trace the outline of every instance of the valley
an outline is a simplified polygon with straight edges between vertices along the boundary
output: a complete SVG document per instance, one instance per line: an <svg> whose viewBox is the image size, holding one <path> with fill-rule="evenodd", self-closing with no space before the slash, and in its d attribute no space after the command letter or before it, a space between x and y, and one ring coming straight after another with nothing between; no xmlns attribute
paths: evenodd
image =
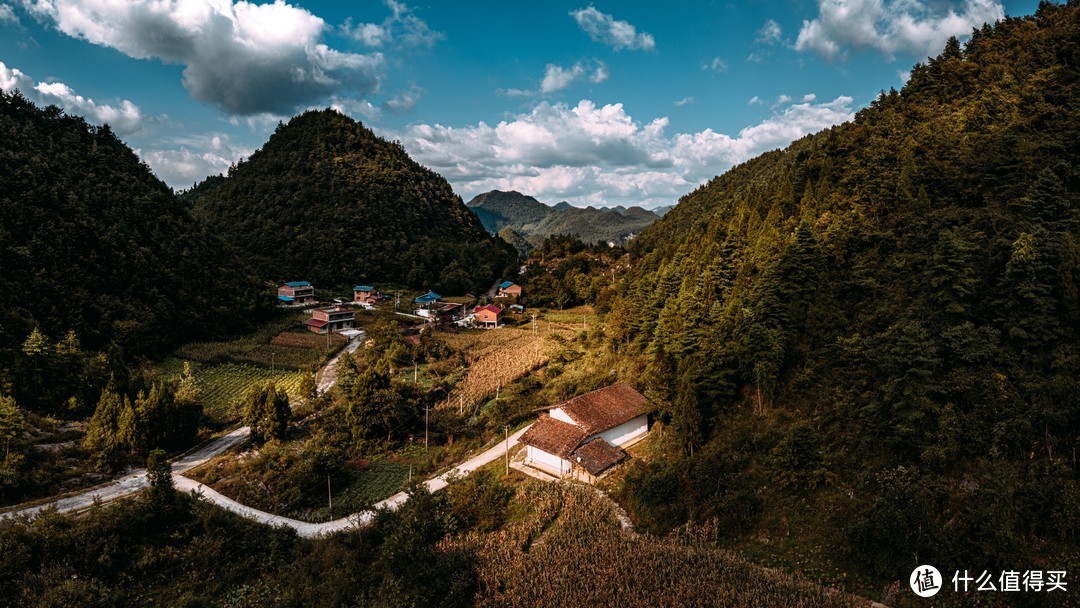
<svg viewBox="0 0 1080 608"><path fill-rule="evenodd" d="M528 179L475 178L466 191L417 159L444 154L438 165L454 180L487 155L524 165L504 147L411 148L339 108L307 109L269 128L263 144L219 174L175 192L112 130L3 88L0 110L0 283L0 332L0 605L331 606L895 606L951 606L1075 606L1080 558L1080 51L1080 6L1069 1L979 27L913 66L902 86L876 94L851 118L749 157L680 192L676 205L580 205L593 171L574 166L573 203L544 204L550 134L506 120L469 136L527 137L539 151ZM677 135L679 158L663 147L663 120L642 126L626 120L615 132L645 131L647 150L618 151L656 176L720 140ZM593 60L504 97L553 94L557 75L599 86L609 65ZM960 573L994 573L995 592L959 587ZM461 132L415 124L395 136L451 139ZM603 149L604 128L561 133ZM537 121L567 108L543 100L531 117ZM387 104L362 116L373 124L398 110ZM939 568L935 587L919 570Z"/></svg>

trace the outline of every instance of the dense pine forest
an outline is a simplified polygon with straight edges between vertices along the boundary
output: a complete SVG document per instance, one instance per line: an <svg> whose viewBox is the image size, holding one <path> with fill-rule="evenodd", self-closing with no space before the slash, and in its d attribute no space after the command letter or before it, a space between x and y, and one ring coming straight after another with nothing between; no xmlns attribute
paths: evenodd
<svg viewBox="0 0 1080 608"><path fill-rule="evenodd" d="M18 93L0 95L0 250L0 366L0 394L14 394L22 407L56 408L69 397L93 403L111 371L117 371L134 356L157 355L191 335L211 336L246 326L269 305L271 295L263 281L255 279L243 260L222 255L222 239L197 221L182 201L106 126L95 127L54 107L38 108Z"/></svg>
<svg viewBox="0 0 1080 608"><path fill-rule="evenodd" d="M511 246L486 234L479 220L469 211L443 178L412 160L399 143L385 141L360 124L334 110L308 112L279 127L262 149L230 170L226 177L209 179L184 195L211 230L222 236L263 275L286 281L301 277L318 285L351 286L358 281L391 282L417 289L437 288L449 294L488 288L495 279L514 268L516 256Z"/></svg>
<svg viewBox="0 0 1080 608"><path fill-rule="evenodd" d="M402 148L334 110L309 111L282 125L250 159L177 195L110 131L13 93L0 96L0 462L0 505L54 496L146 463L149 487L139 494L77 514L0 519L0 605L363 606L723 605L787 606L920 605L905 585L914 566L931 563L943 572L1068 571L1069 593L942 594L934 606L1074 606L1080 560L1080 37L1080 3L1074 0L979 28L913 69L903 89L884 91L854 119L743 163L695 190L623 248L557 234L529 245L523 273L514 246L489 234L442 177L411 160ZM432 495L416 483L512 436L554 404L619 381L629 382L655 405L650 434L596 487L530 479L501 457ZM495 331L447 326L400 314L389 301L356 313L364 335L336 365L332 382L312 374L344 344L302 328L303 311L271 312L274 282L301 278L342 292L358 281L440 291L470 309L496 279L511 277L524 288ZM379 510L369 524L308 541L289 529L261 526L175 489L166 459L213 434L243 423L252 437L191 472L189 476L246 505L313 524L370 506L405 487L411 495L398 511ZM247 390L237 400L199 389L211 370L230 374ZM360 495L361 481L381 467L387 492ZM61 466L87 469L67 488ZM286 357L290 342L310 347Z"/></svg>
<svg viewBox="0 0 1080 608"><path fill-rule="evenodd" d="M635 516L658 532L692 519L719 518L731 541L770 558L839 578L837 570L902 581L916 564L933 563L944 569L1024 569L1036 564L1075 571L1080 562L1080 463L1080 164L1080 6L1046 4L1035 15L977 29L964 46L951 38L942 54L914 67L904 89L885 91L854 119L734 168L683 198L676 208L632 243L635 265L608 320L614 347L649 358L649 387L674 437L677 456L637 468L624 492Z"/></svg>

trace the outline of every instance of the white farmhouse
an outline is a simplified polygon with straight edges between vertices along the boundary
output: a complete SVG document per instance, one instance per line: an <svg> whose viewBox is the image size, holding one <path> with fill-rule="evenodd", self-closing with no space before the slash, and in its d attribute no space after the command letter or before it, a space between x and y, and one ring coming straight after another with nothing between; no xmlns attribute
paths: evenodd
<svg viewBox="0 0 1080 608"><path fill-rule="evenodd" d="M652 410L647 399L625 383L619 383L579 396L553 407L522 435L520 442L526 445L525 464L560 477L572 476L590 482L627 458L623 448L643 438L648 431L648 413Z"/></svg>

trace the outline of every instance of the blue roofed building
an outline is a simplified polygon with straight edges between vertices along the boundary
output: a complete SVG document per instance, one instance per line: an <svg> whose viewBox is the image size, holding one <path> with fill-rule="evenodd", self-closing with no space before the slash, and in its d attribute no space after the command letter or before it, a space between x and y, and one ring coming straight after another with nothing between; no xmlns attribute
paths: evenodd
<svg viewBox="0 0 1080 608"><path fill-rule="evenodd" d="M315 302L313 285L306 281L292 281L279 286L277 296L279 301L279 305L285 306L302 305Z"/></svg>

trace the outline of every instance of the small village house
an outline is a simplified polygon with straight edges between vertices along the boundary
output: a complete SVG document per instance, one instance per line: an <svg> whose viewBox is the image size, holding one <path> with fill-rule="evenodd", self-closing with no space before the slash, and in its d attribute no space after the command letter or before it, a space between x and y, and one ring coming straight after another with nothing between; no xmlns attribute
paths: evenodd
<svg viewBox="0 0 1080 608"><path fill-rule="evenodd" d="M496 296L498 298L520 298L522 294L522 290L521 286L516 284L511 281L504 281L499 284Z"/></svg>
<svg viewBox="0 0 1080 608"><path fill-rule="evenodd" d="M497 328L502 321L504 312L502 308L491 304L483 306L474 307L473 314L477 324L485 328Z"/></svg>
<svg viewBox="0 0 1080 608"><path fill-rule="evenodd" d="M645 437L648 431L648 415L652 408L648 400L627 384L622 382L579 396L553 407L545 413L524 433L519 441L526 446L525 465L559 477L572 477L591 483L629 457L623 449Z"/></svg>
<svg viewBox="0 0 1080 608"><path fill-rule="evenodd" d="M364 304L374 304L384 297L373 286L365 285L358 285L354 287L354 302Z"/></svg>
<svg viewBox="0 0 1080 608"><path fill-rule="evenodd" d="M311 303L315 301L313 286L307 281L292 281L278 287L278 301L283 305L299 305Z"/></svg>
<svg viewBox="0 0 1080 608"><path fill-rule="evenodd" d="M343 306L334 306L325 308L316 308L311 311L312 317L303 323L310 331L320 334L333 333L352 328L355 324L355 311Z"/></svg>
<svg viewBox="0 0 1080 608"><path fill-rule="evenodd" d="M444 302L441 295L429 290L428 292L414 299L414 303L417 307L415 313L419 316L427 318L431 316L431 309L437 307Z"/></svg>

